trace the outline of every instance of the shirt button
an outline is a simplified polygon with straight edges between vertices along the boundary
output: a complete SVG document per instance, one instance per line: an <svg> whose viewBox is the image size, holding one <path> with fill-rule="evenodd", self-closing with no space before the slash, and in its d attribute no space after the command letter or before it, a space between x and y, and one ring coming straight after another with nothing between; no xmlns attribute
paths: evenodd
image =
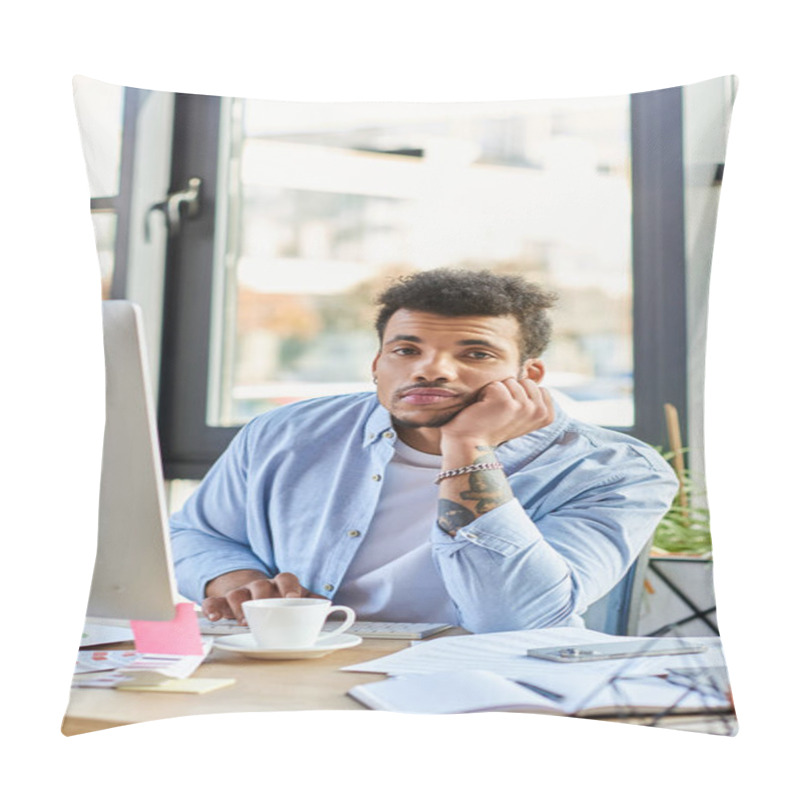
<svg viewBox="0 0 800 800"><path fill-rule="evenodd" d="M394 432L392 431L386 431L383 435L385 438L390 439L394 437Z"/></svg>
<svg viewBox="0 0 800 800"><path fill-rule="evenodd" d="M377 482L381 481L382 477L380 474L375 474L372 476L372 480Z"/></svg>
<svg viewBox="0 0 800 800"><path fill-rule="evenodd" d="M351 530L347 533L349 537L354 538L359 537L362 533L358 530Z"/></svg>
<svg viewBox="0 0 800 800"><path fill-rule="evenodd" d="M323 590L328 592L333 590L334 586L328 583L323 585Z"/></svg>
<svg viewBox="0 0 800 800"><path fill-rule="evenodd" d="M467 540L475 541L478 539L478 535L470 532L471 533L467 533L463 534L464 538L469 539Z"/></svg>

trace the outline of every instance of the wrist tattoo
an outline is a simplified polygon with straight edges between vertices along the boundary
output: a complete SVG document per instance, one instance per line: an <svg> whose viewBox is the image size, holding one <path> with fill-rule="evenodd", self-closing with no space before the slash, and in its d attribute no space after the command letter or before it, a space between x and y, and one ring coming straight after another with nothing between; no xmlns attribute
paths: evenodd
<svg viewBox="0 0 800 800"><path fill-rule="evenodd" d="M460 493L461 499L475 504L475 511L479 515L487 512L511 499L512 493L504 474L501 470L471 473L469 477L469 490Z"/></svg>
<svg viewBox="0 0 800 800"><path fill-rule="evenodd" d="M512 498L513 494L502 469L488 469L467 473L461 477L468 479L468 490L459 492L458 497L461 502L448 498L441 498L439 502L438 526L447 533L453 535L483 514L505 503ZM493 463L496 458L493 447L479 446L475 449L483 452L473 460L473 465Z"/></svg>
<svg viewBox="0 0 800 800"><path fill-rule="evenodd" d="M449 499L440 499L438 507L438 515L437 522L439 526L444 532L454 535L461 528L466 526L476 518L476 515L466 507Z"/></svg>

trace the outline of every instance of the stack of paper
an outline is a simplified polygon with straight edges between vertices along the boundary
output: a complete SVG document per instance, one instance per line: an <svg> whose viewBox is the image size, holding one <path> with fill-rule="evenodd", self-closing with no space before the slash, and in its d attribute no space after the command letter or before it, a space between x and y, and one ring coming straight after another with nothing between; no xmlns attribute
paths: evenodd
<svg viewBox="0 0 800 800"><path fill-rule="evenodd" d="M394 677L385 682L367 684L351 691L352 696L370 707L436 713L506 709L510 704L567 714L590 713L647 713L662 709L709 710L728 706L726 694L703 689L701 682L694 685L668 679L672 672L725 667L718 637L693 637L679 642L704 646L704 652L579 663L557 663L529 657L527 652L530 648L592 644L614 641L645 648L655 640L644 637L615 637L584 629L565 628L528 631L520 631L442 638L414 646L382 658L341 668L346 671L385 673ZM535 686L539 691L527 690L521 685ZM453 692L442 689L451 684Z"/></svg>
<svg viewBox="0 0 800 800"><path fill-rule="evenodd" d="M171 680L189 678L211 650L211 639L203 640L201 655L150 654L133 651L87 651L79 652L72 686L78 688L116 688L122 685L131 686L155 686Z"/></svg>
<svg viewBox="0 0 800 800"><path fill-rule="evenodd" d="M200 636L197 618L193 605L189 603L178 603L174 619L165 621L131 621L130 628L135 646L134 650L79 651L73 682L73 688L96 687L159 691L204 692L234 682L230 680L188 680L210 652L214 638Z"/></svg>

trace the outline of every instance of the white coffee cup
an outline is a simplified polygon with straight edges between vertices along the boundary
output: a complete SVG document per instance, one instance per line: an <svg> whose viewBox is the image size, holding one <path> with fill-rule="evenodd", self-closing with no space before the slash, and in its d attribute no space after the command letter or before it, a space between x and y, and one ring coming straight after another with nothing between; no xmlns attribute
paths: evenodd
<svg viewBox="0 0 800 800"><path fill-rule="evenodd" d="M241 605L250 630L258 645L266 649L304 648L333 638L352 626L356 618L355 612L351 608L340 605L332 605L330 600L323 598L266 598L246 601ZM345 620L335 630L321 634L322 628L329 615L337 611L345 612Z"/></svg>

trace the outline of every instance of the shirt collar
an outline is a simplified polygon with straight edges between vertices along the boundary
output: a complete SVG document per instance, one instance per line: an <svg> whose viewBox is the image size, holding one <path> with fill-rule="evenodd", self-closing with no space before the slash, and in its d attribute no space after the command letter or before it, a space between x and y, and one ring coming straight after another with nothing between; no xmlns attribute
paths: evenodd
<svg viewBox="0 0 800 800"><path fill-rule="evenodd" d="M379 441L383 438L394 440L396 435L391 422L391 416L388 411L377 400L375 395L373 401L375 406L367 418L363 433L363 438L362 443L365 448Z"/></svg>

